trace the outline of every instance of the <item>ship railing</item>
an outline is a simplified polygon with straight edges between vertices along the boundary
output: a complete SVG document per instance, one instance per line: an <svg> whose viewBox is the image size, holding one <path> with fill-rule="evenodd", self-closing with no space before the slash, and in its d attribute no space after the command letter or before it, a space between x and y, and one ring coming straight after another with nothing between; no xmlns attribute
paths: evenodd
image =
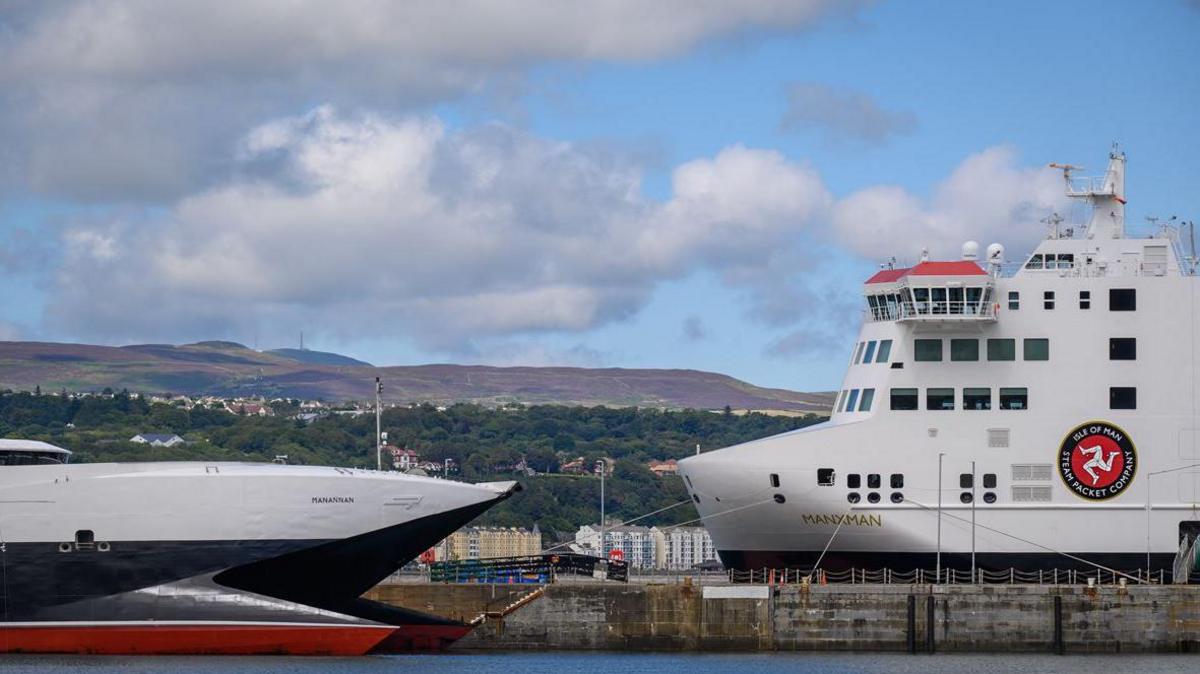
<svg viewBox="0 0 1200 674"><path fill-rule="evenodd" d="M939 300L900 302L883 306L870 307L865 310L864 317L867 322L898 321L995 321L997 316L998 304L994 302Z"/></svg>
<svg viewBox="0 0 1200 674"><path fill-rule="evenodd" d="M764 568L749 570L728 570L729 582L737 584L798 585L848 584L855 585L901 585L924 584L964 585L999 584L1046 585L1087 585L1170 584L1174 577L1164 569L1107 570L1049 569L1032 570L1012 568L1004 570L975 569L974 578L970 569L910 569L906 570L851 568L838 571L786 568L777 569Z"/></svg>

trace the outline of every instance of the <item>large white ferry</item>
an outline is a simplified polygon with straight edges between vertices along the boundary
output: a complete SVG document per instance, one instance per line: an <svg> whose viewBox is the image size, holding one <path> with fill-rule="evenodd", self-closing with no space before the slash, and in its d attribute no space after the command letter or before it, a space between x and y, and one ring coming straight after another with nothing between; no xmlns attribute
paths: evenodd
<svg viewBox="0 0 1200 674"><path fill-rule="evenodd" d="M909 268L884 267L864 284L865 317L830 420L812 427L691 457L680 462L680 472L726 566L737 568L851 568L991 568L1169 569L1182 539L1200 533L1200 423L1197 419L1198 302L1194 254L1186 254L1176 227L1166 227L1144 239L1125 235L1125 155L1114 150L1102 178L1072 178L1072 166L1062 166L1069 195L1087 205L1086 225L1068 229L1059 222L1014 273L1004 263L1004 247L992 243L981 260L977 243L966 243L960 261L922 261Z"/></svg>
<svg viewBox="0 0 1200 674"><path fill-rule="evenodd" d="M119 653L244 653L347 654L437 646L466 634L467 626L360 598L363 593L427 548L518 489L516 482L470 484L384 471L270 464L181 462L68 464L69 451L37 441L0 440L0 652Z"/></svg>

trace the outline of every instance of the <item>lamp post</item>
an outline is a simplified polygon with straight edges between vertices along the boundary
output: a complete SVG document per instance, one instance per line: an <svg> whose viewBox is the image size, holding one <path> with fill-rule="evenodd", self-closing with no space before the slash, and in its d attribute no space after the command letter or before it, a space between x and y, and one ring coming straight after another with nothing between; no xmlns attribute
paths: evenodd
<svg viewBox="0 0 1200 674"><path fill-rule="evenodd" d="M976 581L976 462L972 460L971 465L971 581L973 585Z"/></svg>
<svg viewBox="0 0 1200 674"><path fill-rule="evenodd" d="M604 459L596 461L596 468L599 473L600 481L600 544L601 558L606 560L607 556L605 534L605 483L606 463Z"/></svg>
<svg viewBox="0 0 1200 674"><path fill-rule="evenodd" d="M1200 463L1191 464L1147 473L1145 486L1146 488L1146 501L1145 505L1146 517L1146 561L1148 580L1151 569L1151 538L1150 534L1151 518L1151 488L1150 478L1157 475L1200 467Z"/></svg>
<svg viewBox="0 0 1200 674"><path fill-rule="evenodd" d="M376 437L377 459L377 470L382 470L382 445L383 437L381 431L381 404L382 384L380 376L375 378L376 386L376 398L375 402L376 422Z"/></svg>
<svg viewBox="0 0 1200 674"><path fill-rule="evenodd" d="M937 502L937 546L936 559L935 582L941 582L941 540L942 496L943 472L943 464L944 452L939 452L938 457L938 479Z"/></svg>

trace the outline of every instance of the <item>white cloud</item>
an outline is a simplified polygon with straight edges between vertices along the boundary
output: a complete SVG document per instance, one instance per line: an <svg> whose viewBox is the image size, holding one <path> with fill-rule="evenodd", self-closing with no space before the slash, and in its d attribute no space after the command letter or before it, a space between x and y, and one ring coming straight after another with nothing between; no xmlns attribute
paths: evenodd
<svg viewBox="0 0 1200 674"><path fill-rule="evenodd" d="M236 2L129 0L79 0L71 2L11 4L0 16L0 134L10 141L0 151L0 181L51 195L104 201L172 198L211 184L228 169L227 145L253 122L310 107L313 100L398 112L469 94L517 88L524 72L535 64L646 60L681 54L706 41L731 39L750 31L800 31L837 12L853 12L862 0L747 0L739 3L619 0L581 2L459 0L327 2L323 0L243 0Z"/></svg>
<svg viewBox="0 0 1200 674"><path fill-rule="evenodd" d="M854 140L872 144L883 144L892 136L908 133L916 128L916 117L910 112L884 109L871 97L863 93L841 89L818 83L796 83L789 86L787 94L787 107L780 123L782 129L790 131L803 131L811 128L823 132L830 138Z"/></svg>
<svg viewBox="0 0 1200 674"><path fill-rule="evenodd" d="M1066 202L1060 174L1045 168L1024 168L1017 165L1015 149L998 145L969 156L944 180L936 186L931 199L926 202L896 186L873 186L854 193L834 205L832 219L837 240L859 254L879 261L894 255L902 260L912 260L927 246L934 257L956 259L962 242L975 239L984 245L996 241L1005 243L1010 251L1019 252L1035 244L1045 234L1039 220L1052 212L1065 210Z"/></svg>
<svg viewBox="0 0 1200 674"><path fill-rule="evenodd" d="M643 198L637 169L601 151L531 136L499 124L452 133L433 117L342 116L323 106L304 116L275 120L250 131L239 146L243 177L178 201L164 217L92 222L69 228L48 314L57 326L72 333L109 340L166 340L217 337L290 335L302 327L340 339L367 334L412 334L424 347L471 352L479 341L534 332L579 331L629 317L647 302L657 282L704 268L718 270L757 265L793 245L804 227L826 213L831 200L816 172L772 152L733 146L710 158L688 162L675 169L673 197L662 203Z"/></svg>

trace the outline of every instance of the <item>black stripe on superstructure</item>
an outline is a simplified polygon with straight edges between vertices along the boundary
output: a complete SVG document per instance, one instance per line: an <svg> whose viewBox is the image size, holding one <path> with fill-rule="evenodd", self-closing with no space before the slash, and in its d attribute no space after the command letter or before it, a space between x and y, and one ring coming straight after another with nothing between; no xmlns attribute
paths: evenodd
<svg viewBox="0 0 1200 674"><path fill-rule="evenodd" d="M1090 563L1074 560L1064 555L1050 552L1032 553L1003 553L981 552L976 554L976 568L993 571L1006 571L1011 568L1024 571L1077 570L1081 572L1096 570L1096 565L1123 571L1146 568L1146 553L1070 553ZM876 551L868 552L848 552L828 551L821 561L821 568L830 571L842 571L853 568L874 570L887 568L894 571L905 572L917 569L933 570L938 562L936 552L917 553ZM812 569L820 555L821 551L755 551L721 550L717 553L726 568L741 570L782 569ZM961 571L969 571L971 567L971 553L942 552L940 566ZM1152 553L1150 566L1155 574L1163 570L1170 574L1175 553Z"/></svg>

